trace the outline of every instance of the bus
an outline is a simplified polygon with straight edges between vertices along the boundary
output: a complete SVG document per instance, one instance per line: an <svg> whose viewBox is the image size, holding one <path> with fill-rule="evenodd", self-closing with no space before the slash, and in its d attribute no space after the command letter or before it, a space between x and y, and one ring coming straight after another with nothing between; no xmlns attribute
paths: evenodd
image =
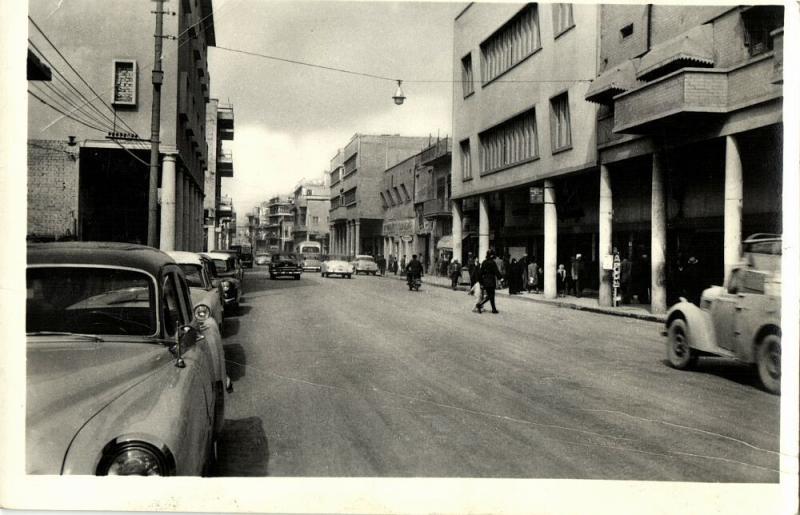
<svg viewBox="0 0 800 515"><path fill-rule="evenodd" d="M304 241L299 243L295 247L295 253L301 262L300 264L304 271L314 271L319 272L321 267L321 255L322 247L320 242L310 241Z"/></svg>

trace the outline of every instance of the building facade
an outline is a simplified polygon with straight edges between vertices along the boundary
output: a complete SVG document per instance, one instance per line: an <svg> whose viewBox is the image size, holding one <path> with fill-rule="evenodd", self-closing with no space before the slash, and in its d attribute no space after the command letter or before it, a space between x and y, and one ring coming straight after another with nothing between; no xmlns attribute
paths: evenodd
<svg viewBox="0 0 800 515"><path fill-rule="evenodd" d="M598 34L598 6L575 4L511 4L471 3L455 18L452 168L452 255L463 263L470 253L483 259L488 249L518 258L526 254L544 267L545 295L556 297L556 270L559 263L569 264L569 259L579 253L588 261L598 260L597 196L598 186L597 147L595 135L596 105L583 99L597 69L596 49Z"/></svg>
<svg viewBox="0 0 800 515"><path fill-rule="evenodd" d="M379 255L383 248L383 208L379 194L383 184L383 172L400 161L417 153L428 144L428 138L393 135L371 135L355 134L344 148L339 150L331 160L330 180L331 204L329 220L330 228L331 253L351 256L362 254Z"/></svg>
<svg viewBox="0 0 800 515"><path fill-rule="evenodd" d="M155 21L151 5L132 0L121 0L113 4L113 12L125 12L125 16L112 15L110 4L103 2L68 2L54 11L44 2L31 3L29 14L58 47L52 48L38 31L31 33L32 46L42 60L55 64L53 81L32 86L28 117L29 151L29 233L64 235L83 240L124 241L146 243L148 238L150 133L152 92L150 71L153 65L153 29ZM215 44L211 0L179 2L172 6L177 16L164 16L164 34L179 35L178 40L164 40L161 95L158 242L163 249L201 250L203 243L203 204L204 174L208 161L205 136L205 107L209 91L207 48ZM64 94L70 86L60 82L66 75L90 101ZM54 179L65 184L61 195L37 195L37 190L48 191ZM80 79L74 76L58 56L59 51L80 74ZM48 221L48 216L58 212L66 222ZM61 142L75 143L64 155ZM70 28L69 37L60 37L66 27ZM92 52L86 52L86 41L91 42Z"/></svg>
<svg viewBox="0 0 800 515"><path fill-rule="evenodd" d="M417 254L417 226L414 205L415 176L419 161L419 153L409 157L385 170L383 174L380 195L381 202L384 208L382 229L383 245L381 254L405 263L409 262L412 255Z"/></svg>
<svg viewBox="0 0 800 515"><path fill-rule="evenodd" d="M232 106L219 103L218 99L211 98L208 102L206 108L206 142L208 150L208 165L205 175L205 194L203 206L204 210L205 246L207 250L212 251L221 247L221 233L217 210L221 200L222 178L233 178L233 160L232 153L225 142L234 140L234 115Z"/></svg>
<svg viewBox="0 0 800 515"><path fill-rule="evenodd" d="M330 188L327 183L329 176L326 172L321 178L314 180L302 180L295 188L293 193L294 209L294 224L293 233L295 246L302 241L315 241L321 243L323 254L328 253L329 243Z"/></svg>
<svg viewBox="0 0 800 515"><path fill-rule="evenodd" d="M689 257L699 261L701 287L723 283L727 271L741 259L741 240L751 233L781 233L782 151L782 67L783 12L782 6L715 6L693 7L653 5L603 5L601 11L599 75L586 93L586 99L598 105L597 140L600 168L599 215L601 252L609 254L615 249L640 270L632 288L651 300L653 312L663 312L687 287L680 271ZM612 288L607 276L600 289L600 303L611 304Z"/></svg>
<svg viewBox="0 0 800 515"><path fill-rule="evenodd" d="M451 192L451 138L447 137L433 142L419 154L418 165L415 174L415 189L414 196L417 240L417 250L429 273L434 273L437 263L444 259L452 259L452 237Z"/></svg>
<svg viewBox="0 0 800 515"><path fill-rule="evenodd" d="M286 196L275 196L266 203L266 218L260 218L260 227L264 229L264 234L266 238L266 251L271 253L284 252L292 252L294 247L293 235L294 207L294 202L292 197Z"/></svg>

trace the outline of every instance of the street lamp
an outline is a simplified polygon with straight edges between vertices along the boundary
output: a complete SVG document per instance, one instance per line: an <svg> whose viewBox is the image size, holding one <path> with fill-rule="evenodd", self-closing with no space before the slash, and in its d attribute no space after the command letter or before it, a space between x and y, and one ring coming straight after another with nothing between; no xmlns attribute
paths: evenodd
<svg viewBox="0 0 800 515"><path fill-rule="evenodd" d="M401 80L397 80L397 84L398 84L397 88L393 97L392 97L396 105L401 105L403 104L406 97L405 96L402 90L401 86L402 82Z"/></svg>

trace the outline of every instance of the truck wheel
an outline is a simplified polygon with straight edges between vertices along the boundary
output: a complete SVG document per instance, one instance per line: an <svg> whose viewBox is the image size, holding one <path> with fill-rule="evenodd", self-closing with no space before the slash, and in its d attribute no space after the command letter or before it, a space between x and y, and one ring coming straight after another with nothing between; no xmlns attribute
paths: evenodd
<svg viewBox="0 0 800 515"><path fill-rule="evenodd" d="M697 353L690 348L686 328L686 322L682 319L675 319L670 324L668 329L667 344L667 357L671 367L681 370L690 368L696 365L697 361Z"/></svg>
<svg viewBox="0 0 800 515"><path fill-rule="evenodd" d="M780 394L781 386L780 382L781 376L781 336L778 334L768 334L760 340L756 353L756 367L759 378L765 389L771 393L776 394Z"/></svg>

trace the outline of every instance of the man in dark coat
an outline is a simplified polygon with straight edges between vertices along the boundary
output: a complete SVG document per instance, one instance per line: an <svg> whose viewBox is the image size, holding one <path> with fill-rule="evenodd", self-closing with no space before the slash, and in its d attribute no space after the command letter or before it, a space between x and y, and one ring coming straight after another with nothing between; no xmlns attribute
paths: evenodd
<svg viewBox="0 0 800 515"><path fill-rule="evenodd" d="M499 280L501 280L502 276L493 258L495 257L492 250L488 251L485 259L480 268L480 279L485 295L484 299L477 303L475 307L478 313L481 313L483 305L489 300L492 308L492 313L498 313L495 303L495 291Z"/></svg>

